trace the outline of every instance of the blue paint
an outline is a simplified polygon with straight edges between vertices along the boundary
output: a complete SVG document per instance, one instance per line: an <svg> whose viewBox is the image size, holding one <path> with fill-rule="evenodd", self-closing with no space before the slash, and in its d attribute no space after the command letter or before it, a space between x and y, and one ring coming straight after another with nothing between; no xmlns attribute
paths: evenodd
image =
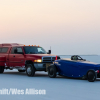
<svg viewBox="0 0 100 100"><path fill-rule="evenodd" d="M90 70L95 70L93 71L100 70L100 64L95 63L87 61L80 60L76 60L64 59L59 59L61 60L56 60L54 63L57 67L59 74L65 76L69 77L78 78L85 76L86 76L87 72Z"/></svg>

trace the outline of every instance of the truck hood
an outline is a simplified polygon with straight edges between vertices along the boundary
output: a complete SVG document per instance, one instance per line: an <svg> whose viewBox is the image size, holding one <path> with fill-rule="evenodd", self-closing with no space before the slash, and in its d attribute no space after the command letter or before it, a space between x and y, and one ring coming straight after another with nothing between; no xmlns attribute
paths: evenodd
<svg viewBox="0 0 100 100"><path fill-rule="evenodd" d="M26 56L31 57L40 57L38 58L47 57L56 57L58 55L48 54L25 54Z"/></svg>

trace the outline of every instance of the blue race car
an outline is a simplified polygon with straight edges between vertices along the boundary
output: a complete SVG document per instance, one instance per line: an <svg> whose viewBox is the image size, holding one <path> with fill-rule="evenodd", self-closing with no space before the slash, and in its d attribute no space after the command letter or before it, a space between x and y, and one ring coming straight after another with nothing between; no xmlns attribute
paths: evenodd
<svg viewBox="0 0 100 100"><path fill-rule="evenodd" d="M55 78L57 74L63 76L65 76L75 78L79 78L86 79L90 82L94 82L98 76L99 78L100 76L100 72L99 74L100 70L100 64L97 64L92 62L86 61L87 60L81 58L80 56L76 55L75 55L70 58L72 59L67 59L65 58L54 61L53 64L51 64L48 68L48 74L50 78Z"/></svg>

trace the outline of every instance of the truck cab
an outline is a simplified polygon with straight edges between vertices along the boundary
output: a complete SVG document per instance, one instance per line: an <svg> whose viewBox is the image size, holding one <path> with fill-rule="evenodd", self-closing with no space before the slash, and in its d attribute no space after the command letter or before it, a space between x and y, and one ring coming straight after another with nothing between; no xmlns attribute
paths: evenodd
<svg viewBox="0 0 100 100"><path fill-rule="evenodd" d="M35 71L49 71L47 70L49 65L53 63L53 60L54 62L56 58L56 60L59 59L60 59L60 57L55 55L50 54L50 51L47 53L42 47L38 46L35 45L35 46L32 45L31 47L29 44L29 46L21 44L13 43L9 44L0 44L0 73L3 73L4 71L4 69L16 69L20 72L25 72L25 70L28 76L33 76L35 75Z"/></svg>

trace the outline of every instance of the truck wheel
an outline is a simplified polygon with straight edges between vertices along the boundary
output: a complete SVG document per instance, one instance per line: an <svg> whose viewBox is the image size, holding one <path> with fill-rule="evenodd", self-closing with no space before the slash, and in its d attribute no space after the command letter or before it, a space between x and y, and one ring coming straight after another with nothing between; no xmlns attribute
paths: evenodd
<svg viewBox="0 0 100 100"><path fill-rule="evenodd" d="M26 72L28 76L34 76L35 74L35 69L33 65L32 64L28 64L26 68Z"/></svg>
<svg viewBox="0 0 100 100"><path fill-rule="evenodd" d="M96 73L93 71L89 71L87 74L87 78L89 82L94 82L96 79Z"/></svg>
<svg viewBox="0 0 100 100"><path fill-rule="evenodd" d="M3 73L4 71L4 66L0 66L0 73Z"/></svg>
<svg viewBox="0 0 100 100"><path fill-rule="evenodd" d="M25 70L17 70L20 72L25 72Z"/></svg>
<svg viewBox="0 0 100 100"><path fill-rule="evenodd" d="M50 78L55 78L56 76L56 71L57 73L56 66L54 65L50 65L48 68L48 74Z"/></svg>

